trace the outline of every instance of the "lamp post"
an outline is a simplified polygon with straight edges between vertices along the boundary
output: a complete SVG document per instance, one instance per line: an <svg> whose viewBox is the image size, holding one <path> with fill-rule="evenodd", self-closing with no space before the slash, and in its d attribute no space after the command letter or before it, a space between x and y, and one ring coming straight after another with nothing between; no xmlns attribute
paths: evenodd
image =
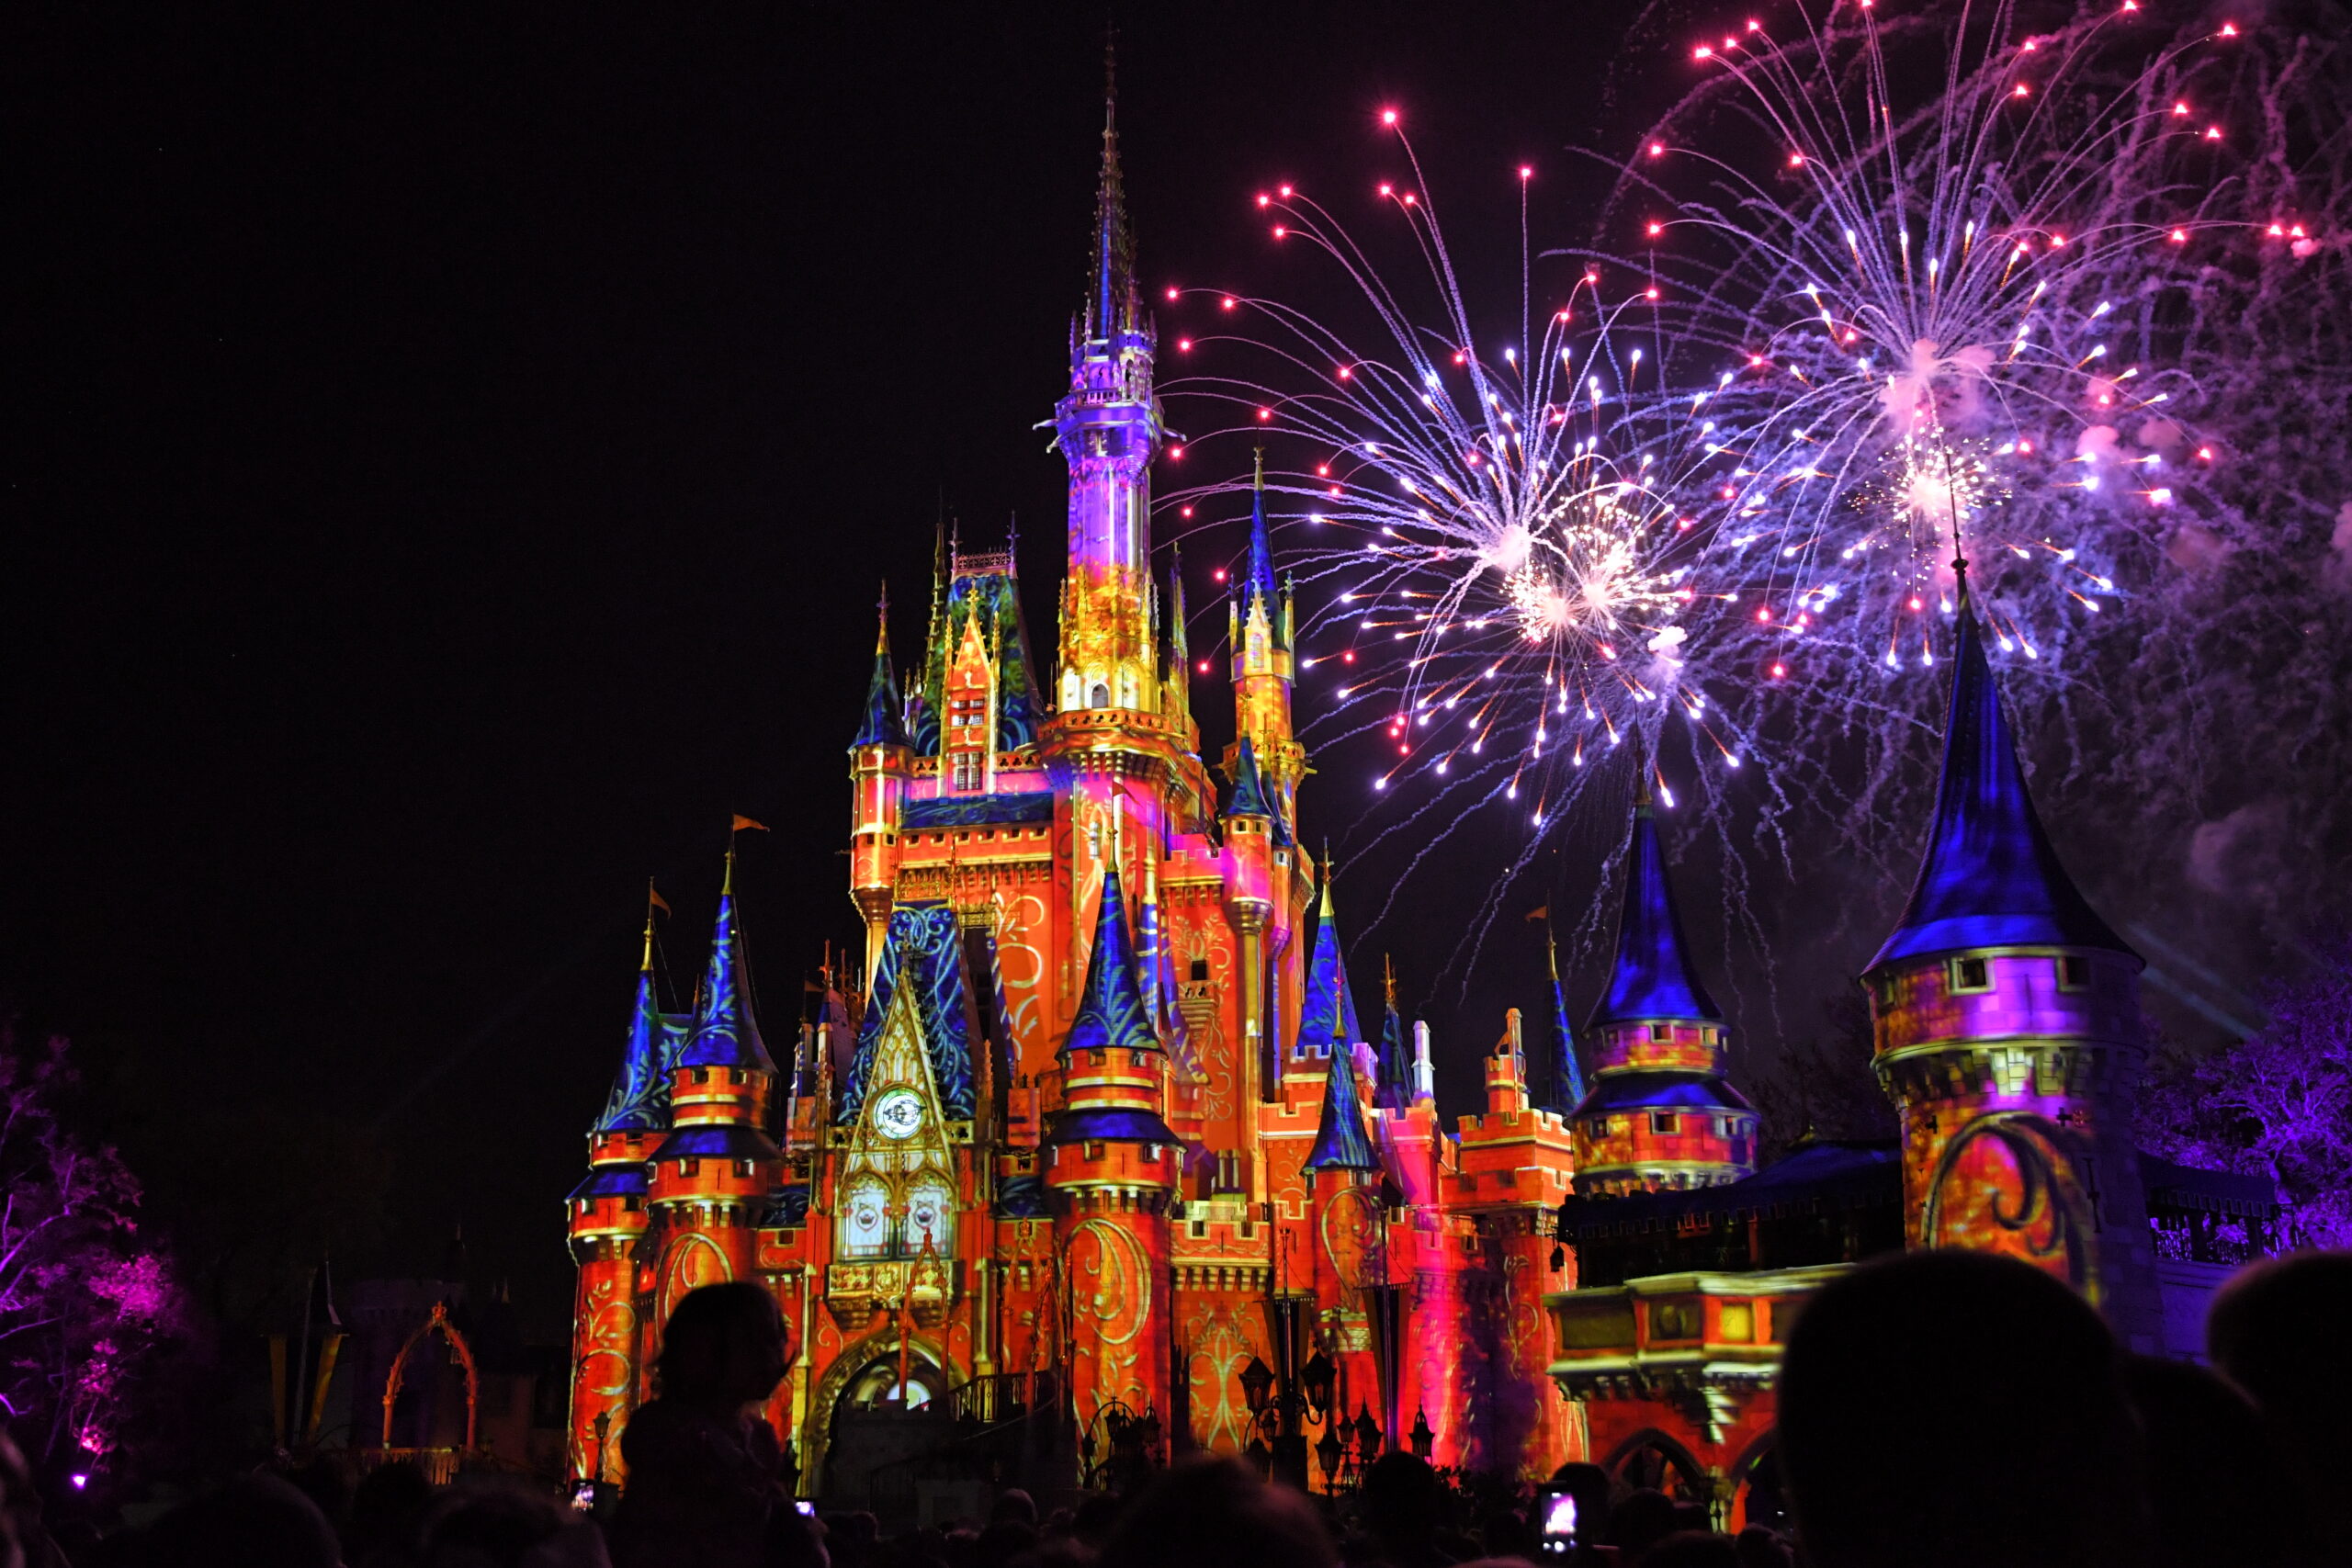
<svg viewBox="0 0 2352 1568"><path fill-rule="evenodd" d="M1430 1459L1433 1451L1434 1433L1427 1420L1425 1408L1417 1407L1416 1419L1409 1434L1410 1447L1415 1455L1425 1461Z"/></svg>
<svg viewBox="0 0 2352 1568"><path fill-rule="evenodd" d="M594 1419L594 1428L596 1446L596 1454L591 1480L600 1483L605 1480L608 1436L612 1416L609 1408L598 1412Z"/></svg>

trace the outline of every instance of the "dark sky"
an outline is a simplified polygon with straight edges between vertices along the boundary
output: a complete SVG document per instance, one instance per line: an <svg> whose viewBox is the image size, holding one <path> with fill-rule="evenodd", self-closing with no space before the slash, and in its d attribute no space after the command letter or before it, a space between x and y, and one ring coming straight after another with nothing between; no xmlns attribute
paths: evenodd
<svg viewBox="0 0 2352 1568"><path fill-rule="evenodd" d="M0 987L28 1024L134 1053L192 1124L255 1098L387 1131L400 1154L396 1229L377 1267L429 1270L455 1224L548 1333L569 1290L559 1210L620 1043L648 873L677 908L667 952L683 985L699 962L730 811L775 825L745 846L745 912L771 1034L788 1037L801 974L856 925L843 889L844 759L868 660L876 580L893 581L909 655L942 499L984 545L1017 508L1035 641L1050 652L1064 475L1034 426L1062 389L1068 318L1080 293L1099 127L1102 6L775 6L757 21L691 8L58 7L13 15L0 58L6 210L4 649L8 748L0 812ZM1408 115L1458 242L1511 258L1492 281L1516 288L1515 165L1536 162L1538 239L1582 239L1568 142L1620 150L1644 118L1604 104L1620 8L1491 2L1470 6L1118 6L1126 168L1147 282L1321 288L1271 251L1248 197L1270 179L1353 194L1396 168L1374 116L1389 104ZM1449 1081L1467 1092L1505 997L1536 1008L1540 953L1517 931L1453 1030ZM1381 936L1402 952L1459 932L1404 919ZM1347 826L1309 784L1307 831ZM1225 692L1210 682L1198 703L1221 733Z"/></svg>

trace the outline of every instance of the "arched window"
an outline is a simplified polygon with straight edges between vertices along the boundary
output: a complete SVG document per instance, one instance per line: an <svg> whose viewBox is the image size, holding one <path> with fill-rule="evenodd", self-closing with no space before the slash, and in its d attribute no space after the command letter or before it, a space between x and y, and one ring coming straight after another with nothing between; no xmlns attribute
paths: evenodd
<svg viewBox="0 0 2352 1568"><path fill-rule="evenodd" d="M907 1219L900 1248L906 1256L919 1256L927 1235L934 1251L944 1257L952 1252L955 1206L954 1194L944 1179L930 1174L916 1178L908 1190Z"/></svg>
<svg viewBox="0 0 2352 1568"><path fill-rule="evenodd" d="M1107 709L1110 705L1110 695L1108 688L1104 683L1097 682L1092 686L1090 697L1090 707L1096 709Z"/></svg>
<svg viewBox="0 0 2352 1568"><path fill-rule="evenodd" d="M877 1258L887 1256L890 1249L891 1231L887 1188L879 1179L869 1176L855 1180L847 1188L838 1235L838 1252L842 1258Z"/></svg>

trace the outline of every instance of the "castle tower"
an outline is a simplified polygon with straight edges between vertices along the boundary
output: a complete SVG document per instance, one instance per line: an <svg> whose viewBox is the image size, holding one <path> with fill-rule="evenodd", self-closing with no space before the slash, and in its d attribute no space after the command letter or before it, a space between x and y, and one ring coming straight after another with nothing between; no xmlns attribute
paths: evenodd
<svg viewBox="0 0 2352 1568"><path fill-rule="evenodd" d="M1157 713L1161 696L1151 615L1148 558L1149 466L1166 432L1152 381L1156 332L1141 311L1118 152L1114 96L1107 92L1090 292L1073 325L1069 390L1057 406L1052 424L1069 469L1069 566L1062 607L1058 708L1063 712L1106 709Z"/></svg>
<svg viewBox="0 0 2352 1568"><path fill-rule="evenodd" d="M1874 1016L1874 1070L1901 1113L1906 1223L1912 1246L1974 1247L2016 1255L2066 1280L2102 1310L2132 1350L2154 1350L2162 1332L2145 1201L2131 1135L2130 1096L2147 1050L2136 988L2142 962L2091 908L2067 875L2033 808L1982 644L1962 567L1953 671L1938 803L1917 879L1902 919L1861 976Z"/></svg>
<svg viewBox="0 0 2352 1568"><path fill-rule="evenodd" d="M1298 1066L1312 1064L1336 1051L1343 1052L1365 1038L1357 1017L1346 973L1344 951L1336 927L1330 874L1327 865L1319 897L1314 951L1308 955L1298 1030L1283 1062L1285 1074Z"/></svg>
<svg viewBox="0 0 2352 1568"><path fill-rule="evenodd" d="M637 1387L639 1331L633 1277L635 1247L648 1226L646 1161L659 1149L670 1122L668 1069L691 1021L659 1012L652 964L652 923L649 908L643 958L622 1062L605 1106L589 1132L589 1175L568 1198L570 1246L577 1269L568 1461L572 1476L616 1480L621 1473L619 1444Z"/></svg>
<svg viewBox="0 0 2352 1568"><path fill-rule="evenodd" d="M652 1260L650 1309L642 1325L640 1379L645 1375L662 1328L678 1299L698 1285L754 1276L754 1231L781 1177L782 1155L765 1131L767 1105L778 1075L756 1023L741 948L732 886L733 851L729 848L709 959L691 1032L669 1071L671 1130L650 1159L648 1200L661 1232L660 1256Z"/></svg>
<svg viewBox="0 0 2352 1568"><path fill-rule="evenodd" d="M1552 1020L1555 1042L1551 1093L1546 1108L1566 1118L1571 1118L1588 1091L1576 1049L1575 1032L1571 1025L1557 963L1556 947L1547 923L1546 933L1547 955L1554 1004Z"/></svg>
<svg viewBox="0 0 2352 1568"><path fill-rule="evenodd" d="M1393 962L1384 957L1384 1021L1376 1051L1374 1103L1377 1109L1399 1114L1413 1101L1412 1063L1407 1044L1405 1025L1400 1014Z"/></svg>
<svg viewBox="0 0 2352 1568"><path fill-rule="evenodd" d="M1295 669L1290 594L1277 591L1265 507L1263 449L1256 455L1248 558L1228 604L1238 736L1252 741L1259 767L1272 794L1272 804L1283 818L1295 822L1296 790L1306 770L1306 752L1293 734L1292 700ZM1234 765L1238 739L1226 756L1228 771Z"/></svg>
<svg viewBox="0 0 2352 1568"><path fill-rule="evenodd" d="M1060 1051L1065 1099L1050 1127L1045 1182L1052 1197L1059 1269L1073 1307L1090 1327L1071 1354L1071 1390L1081 1431L1114 1400L1138 1415L1156 1410L1170 1387L1170 1305L1166 1285L1171 1248L1168 1208L1177 1190L1182 1149L1164 1120L1166 1060L1153 1030L1126 925L1117 871L1106 871L1082 1000Z"/></svg>
<svg viewBox="0 0 2352 1568"><path fill-rule="evenodd" d="M1716 1185L1752 1174L1757 1116L1751 1104L1724 1077L1725 1043L1722 1015L1697 976L1668 882L1652 807L1645 791L1635 810L1623 878L1623 897L1613 965L1606 990L1589 1020L1594 1082L1571 1112L1577 1155L1576 1191L1583 1195Z"/></svg>
<svg viewBox="0 0 2352 1568"><path fill-rule="evenodd" d="M850 748L853 798L851 896L868 929L865 973L873 973L894 896L899 858L899 830L912 757L902 717L902 704L888 646L887 591L877 610L879 625L875 661L860 728Z"/></svg>
<svg viewBox="0 0 2352 1568"><path fill-rule="evenodd" d="M1227 919L1237 937L1243 1068L1257 1100L1277 1100L1282 1073L1267 1015L1265 934L1276 906L1274 863L1281 820L1267 797L1250 739L1246 735L1238 741L1232 773L1233 787L1224 816L1224 903Z"/></svg>

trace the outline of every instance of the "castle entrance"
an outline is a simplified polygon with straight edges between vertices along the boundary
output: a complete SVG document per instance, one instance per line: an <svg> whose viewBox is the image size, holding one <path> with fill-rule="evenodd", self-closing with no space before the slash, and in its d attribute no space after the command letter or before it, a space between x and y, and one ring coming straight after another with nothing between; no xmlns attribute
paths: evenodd
<svg viewBox="0 0 2352 1568"><path fill-rule="evenodd" d="M947 1401L948 1381L937 1367L919 1355L910 1354L903 1363L896 1350L862 1368L842 1385L831 1416L822 1493L829 1507L872 1510L888 1531L893 1519L910 1516L914 1508L914 1483L922 1461L953 1441L955 1429Z"/></svg>

